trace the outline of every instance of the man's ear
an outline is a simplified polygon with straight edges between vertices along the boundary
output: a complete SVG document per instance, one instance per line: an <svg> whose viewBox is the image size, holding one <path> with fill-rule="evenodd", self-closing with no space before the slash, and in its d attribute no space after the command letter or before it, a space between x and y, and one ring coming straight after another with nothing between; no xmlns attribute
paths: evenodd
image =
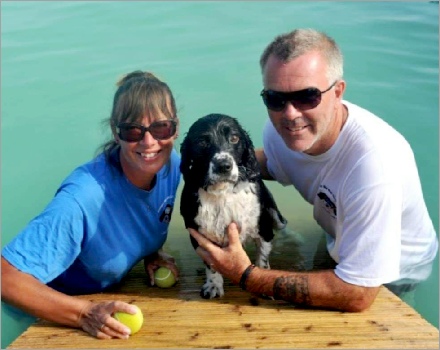
<svg viewBox="0 0 440 350"><path fill-rule="evenodd" d="M346 82L342 79L338 81L335 86L335 93L336 97L338 100L342 100L345 92L346 86Z"/></svg>

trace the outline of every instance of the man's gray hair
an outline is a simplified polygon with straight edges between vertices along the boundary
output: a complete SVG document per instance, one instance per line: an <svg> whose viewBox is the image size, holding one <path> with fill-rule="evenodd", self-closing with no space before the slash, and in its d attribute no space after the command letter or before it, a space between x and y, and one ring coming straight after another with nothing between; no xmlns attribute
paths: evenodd
<svg viewBox="0 0 440 350"><path fill-rule="evenodd" d="M266 47L260 58L260 66L263 73L268 60L269 56L273 55L280 60L284 62L288 62L304 54L312 51L316 51L320 52L326 61L328 66L327 77L330 83L343 78L343 56L338 46L334 40L324 33L316 30L307 28L308 29L297 29L291 32L279 35Z"/></svg>

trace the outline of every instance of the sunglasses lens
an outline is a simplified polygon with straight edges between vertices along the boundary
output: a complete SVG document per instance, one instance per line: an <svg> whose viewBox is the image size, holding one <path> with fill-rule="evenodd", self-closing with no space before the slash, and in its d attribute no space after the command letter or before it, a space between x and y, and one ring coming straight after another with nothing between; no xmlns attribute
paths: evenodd
<svg viewBox="0 0 440 350"><path fill-rule="evenodd" d="M163 140L168 139L174 135L176 131L175 123L171 121L167 120L168 121L158 121L151 124L149 128L149 131L156 140Z"/></svg>
<svg viewBox="0 0 440 350"><path fill-rule="evenodd" d="M123 125L119 127L120 131L119 132L119 136L121 140L128 142L137 142L143 139L144 134L142 130L142 129L137 126L131 125L127 124L129 125Z"/></svg>
<svg viewBox="0 0 440 350"><path fill-rule="evenodd" d="M316 88L311 88L303 90L294 93L297 95L295 96L291 100L296 109L303 110L312 109L319 105L321 101L321 91Z"/></svg>
<svg viewBox="0 0 440 350"><path fill-rule="evenodd" d="M274 111L280 111L284 109L286 101L283 96L283 94L271 90L267 90L262 93L262 95L263 101L267 108Z"/></svg>
<svg viewBox="0 0 440 350"><path fill-rule="evenodd" d="M271 90L263 91L261 95L265 104L268 109L275 111L282 111L285 107L287 101L290 101L296 109L301 110L305 110L312 109L319 105L321 101L321 91L316 88L310 88L294 92L288 93L279 92Z"/></svg>
<svg viewBox="0 0 440 350"><path fill-rule="evenodd" d="M153 138L157 140L165 140L171 138L175 134L176 130L176 122L169 120L161 121L154 122L148 127L144 127L137 124L123 123L119 125L119 138L124 141L129 142L137 142L141 141L144 137L146 132L150 132Z"/></svg>

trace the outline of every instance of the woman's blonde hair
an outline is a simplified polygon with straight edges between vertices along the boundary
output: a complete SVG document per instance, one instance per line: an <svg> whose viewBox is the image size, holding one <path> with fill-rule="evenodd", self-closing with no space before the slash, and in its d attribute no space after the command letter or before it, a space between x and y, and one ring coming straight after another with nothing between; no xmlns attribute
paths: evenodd
<svg viewBox="0 0 440 350"><path fill-rule="evenodd" d="M163 115L168 119L177 119L177 113L175 100L169 86L154 75L153 73L137 70L126 75L117 82L118 88L114 95L112 111L110 117L104 121L112 129L112 134L116 132L116 127L123 122L138 122L147 114L153 119L163 119ZM100 152L103 152L108 158L113 150L119 147L115 139L113 138L100 147Z"/></svg>

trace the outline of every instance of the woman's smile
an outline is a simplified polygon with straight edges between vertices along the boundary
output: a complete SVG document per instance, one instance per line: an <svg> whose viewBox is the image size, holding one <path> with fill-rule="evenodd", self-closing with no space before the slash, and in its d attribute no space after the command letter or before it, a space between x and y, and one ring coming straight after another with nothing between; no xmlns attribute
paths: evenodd
<svg viewBox="0 0 440 350"><path fill-rule="evenodd" d="M155 159L159 155L160 151L155 151L157 152L135 152L139 155L144 159L147 160L151 160Z"/></svg>

